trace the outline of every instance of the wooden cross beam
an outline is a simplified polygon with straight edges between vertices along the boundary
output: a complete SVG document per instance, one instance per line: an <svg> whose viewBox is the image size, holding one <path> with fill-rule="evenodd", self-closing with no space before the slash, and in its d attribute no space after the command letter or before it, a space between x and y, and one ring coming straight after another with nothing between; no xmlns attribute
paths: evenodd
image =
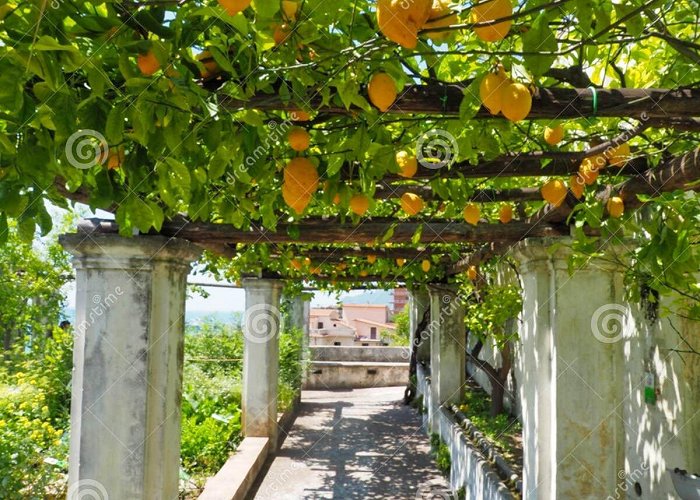
<svg viewBox="0 0 700 500"><path fill-rule="evenodd" d="M314 249L295 248L294 252L298 259L308 257L315 264L321 262L338 263L350 258L356 257L365 258L369 256L373 256L379 259L394 259L403 258L409 261L414 260L430 259L433 255L438 255L440 262L448 263L454 260L449 255L442 252L431 247L426 247L421 249L409 248L375 248L365 247L361 248L357 247L338 247L324 250ZM280 252L272 255L274 257L280 257Z"/></svg>
<svg viewBox="0 0 700 500"><path fill-rule="evenodd" d="M339 221L335 219L309 218L297 223L279 224L276 231L253 225L247 230L237 229L227 224L194 223L186 221L165 221L159 234L171 237L178 237L197 243L201 242L211 246L239 243L252 244L256 243L347 244L372 244L383 238L391 228L394 234L387 241L398 243L431 244L456 243L472 243L492 241L516 241L529 237L555 237L569 234L568 226L512 222L508 224L494 224L484 223L474 226L464 222L442 220L414 221L402 221L394 219L367 219L357 224ZM115 222L96 219L81 221L78 227L81 232L96 232L117 233L119 228ZM414 242L414 235L421 228L419 240Z"/></svg>
<svg viewBox="0 0 700 500"><path fill-rule="evenodd" d="M632 88L612 89L596 88L597 110L593 109L593 91L589 88L535 88L532 99L532 109L527 119L553 119L603 117L641 117L656 119L666 119L670 116L677 118L700 118L700 89L642 89ZM400 114L418 114L459 115L465 87L457 84L445 85L406 85L388 112ZM232 110L250 109L269 110L298 110L300 105L282 99L279 94L267 94L259 93L246 100L239 100L221 95L220 103L224 108ZM329 104L323 104L321 94L310 97L308 107L318 111L342 114L356 113L359 108L346 109L338 99L332 99ZM482 106L473 118L480 119L491 118L504 119L500 115L495 117Z"/></svg>

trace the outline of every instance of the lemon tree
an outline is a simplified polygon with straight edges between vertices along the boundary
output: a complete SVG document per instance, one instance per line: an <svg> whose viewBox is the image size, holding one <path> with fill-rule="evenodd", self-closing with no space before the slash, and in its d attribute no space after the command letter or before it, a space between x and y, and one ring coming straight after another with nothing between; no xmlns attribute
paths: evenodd
<svg viewBox="0 0 700 500"><path fill-rule="evenodd" d="M272 230L282 223L323 216L359 223L381 217L418 222L415 241L394 246L371 263L352 244L316 245L314 250L343 253L342 263L323 258L297 269L289 262L304 259L307 248L262 243L237 247L224 263L212 257L210 266L233 277L263 269L328 282L373 276L419 283L446 277L448 265L479 246L434 242L426 252L397 265L401 248L420 249L424 224L440 219L484 228L527 220L549 203L571 208L562 222L575 225L579 250L586 256L599 251L587 228L606 234L650 232L655 237L639 240L631 270L660 289L677 289L696 298L692 274L697 268L697 203L684 192L646 194L644 219L633 218L639 199L605 189L646 168L655 169L697 148L698 110L700 71L697 6L691 1L625 0L489 1L476 3L420 0L170 1L157 2L0 0L0 236L13 219L25 240L51 229L46 202L65 207L74 200L114 212L123 235L162 229L163 222L182 215L194 223L210 222L242 229L258 224ZM516 153L542 169L522 176L511 164ZM388 224L371 249L386 250L396 226ZM684 253L669 258L651 242L677 243ZM391 196L391 190L400 185L409 196ZM482 192L499 195L494 203ZM664 272L655 275L660 258ZM646 88L668 89L654 94Z"/></svg>

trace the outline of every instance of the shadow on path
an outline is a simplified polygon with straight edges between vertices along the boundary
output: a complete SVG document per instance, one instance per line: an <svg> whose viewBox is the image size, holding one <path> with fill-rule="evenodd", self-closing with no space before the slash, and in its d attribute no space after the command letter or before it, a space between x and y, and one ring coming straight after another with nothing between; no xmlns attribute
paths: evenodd
<svg viewBox="0 0 700 500"><path fill-rule="evenodd" d="M252 498L262 500L322 498L345 499L362 499L415 498L419 488L423 491L429 486L440 489L446 487L446 482L439 474L430 455L429 440L420 427L420 418L415 409L402 404L404 387L391 387L340 391L303 391L300 412L278 455L273 460Z"/></svg>

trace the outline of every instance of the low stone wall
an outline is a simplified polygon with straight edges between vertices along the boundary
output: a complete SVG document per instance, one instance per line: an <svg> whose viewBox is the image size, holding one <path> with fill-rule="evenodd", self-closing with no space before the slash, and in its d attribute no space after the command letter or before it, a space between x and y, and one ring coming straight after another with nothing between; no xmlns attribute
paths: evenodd
<svg viewBox="0 0 700 500"><path fill-rule="evenodd" d="M311 346L310 351L311 361L351 361L374 362L383 362L406 363L410 361L410 351L408 347L394 347L380 346L372 347L350 346Z"/></svg>
<svg viewBox="0 0 700 500"><path fill-rule="evenodd" d="M298 395L289 410L282 414L278 414L278 425L280 430L275 444L271 443L269 438L257 437L245 437L217 474L207 480L205 487L197 500L241 500L246 499L257 478L261 473L270 454L280 448L299 411L301 400Z"/></svg>
<svg viewBox="0 0 700 500"><path fill-rule="evenodd" d="M379 387L400 386L407 385L409 378L409 352L407 348L401 347L372 347L316 346L310 348L310 355L311 361L307 369L303 388L309 390L324 390Z"/></svg>
<svg viewBox="0 0 700 500"><path fill-rule="evenodd" d="M407 385L409 377L409 363L390 363L338 361L316 361L311 363L303 389L314 390L325 390L398 386Z"/></svg>
<svg viewBox="0 0 700 500"><path fill-rule="evenodd" d="M423 413L423 420L426 431L430 434L434 428L449 448L451 460L450 481L450 487L455 491L464 488L466 499L501 500L510 500L515 499L511 492L501 480L491 464L487 461L483 454L472 445L464 430L455 419L453 414L446 408L432 408L430 404L430 387L429 370L419 365L417 369L417 389L418 397L422 396L423 406L427 411Z"/></svg>

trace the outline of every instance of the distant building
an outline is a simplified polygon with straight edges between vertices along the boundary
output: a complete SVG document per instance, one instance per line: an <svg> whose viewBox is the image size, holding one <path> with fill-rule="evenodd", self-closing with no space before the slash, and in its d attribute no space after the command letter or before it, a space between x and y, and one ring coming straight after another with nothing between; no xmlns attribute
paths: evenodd
<svg viewBox="0 0 700 500"><path fill-rule="evenodd" d="M393 291L393 313L396 314L402 312L408 303L409 297L407 288L395 288Z"/></svg>
<svg viewBox="0 0 700 500"><path fill-rule="evenodd" d="M363 304L343 304L342 308L313 308L310 312L310 345L363 346L382 345L382 331L395 331L395 325L388 322L389 316L389 309L386 305Z"/></svg>

